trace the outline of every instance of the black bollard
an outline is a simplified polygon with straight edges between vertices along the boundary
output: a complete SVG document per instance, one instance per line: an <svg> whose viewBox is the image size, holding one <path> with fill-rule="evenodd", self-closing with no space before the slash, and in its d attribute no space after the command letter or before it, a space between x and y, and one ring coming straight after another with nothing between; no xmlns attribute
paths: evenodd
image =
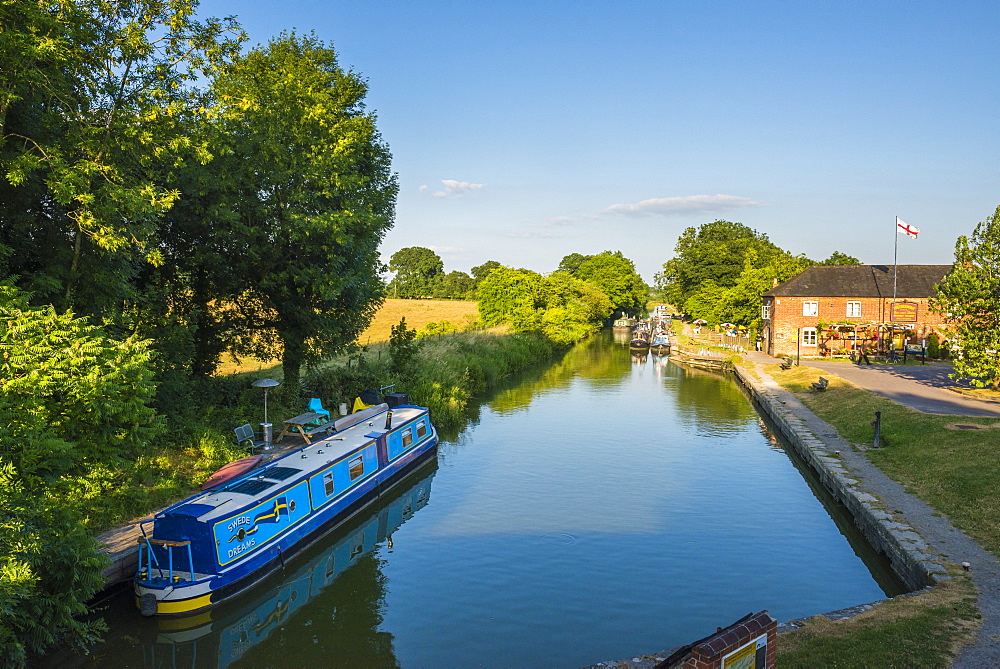
<svg viewBox="0 0 1000 669"><path fill-rule="evenodd" d="M881 411L877 410L875 412L875 421L873 422L874 430L874 438L873 443L875 448L880 448L880 443Z"/></svg>

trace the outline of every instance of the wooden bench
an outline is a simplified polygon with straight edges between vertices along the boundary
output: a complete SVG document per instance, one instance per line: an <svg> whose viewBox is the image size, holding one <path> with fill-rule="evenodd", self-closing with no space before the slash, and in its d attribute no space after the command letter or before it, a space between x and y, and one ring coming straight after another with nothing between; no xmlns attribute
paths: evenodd
<svg viewBox="0 0 1000 669"><path fill-rule="evenodd" d="M812 388L816 391L822 391L826 389L829 383L828 379L824 377L819 377L818 381L811 384Z"/></svg>
<svg viewBox="0 0 1000 669"><path fill-rule="evenodd" d="M792 367L794 363L793 359L789 357L785 357L780 365L782 370L787 370Z"/></svg>

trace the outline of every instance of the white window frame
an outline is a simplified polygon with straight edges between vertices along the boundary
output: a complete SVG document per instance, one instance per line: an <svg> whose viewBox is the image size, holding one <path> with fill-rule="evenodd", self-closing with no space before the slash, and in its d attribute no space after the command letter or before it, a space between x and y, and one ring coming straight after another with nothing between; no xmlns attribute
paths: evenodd
<svg viewBox="0 0 1000 669"><path fill-rule="evenodd" d="M859 301L847 301L846 306L846 317L851 318L860 318L862 314L862 303ZM852 306L854 308L852 311Z"/></svg>
<svg viewBox="0 0 1000 669"><path fill-rule="evenodd" d="M761 307L761 314L762 320L771 320L771 311L772 305L768 304L763 304Z"/></svg>
<svg viewBox="0 0 1000 669"><path fill-rule="evenodd" d="M801 333L801 344L804 346L817 346L818 344L817 328L813 327L809 327L807 328L802 328Z"/></svg>
<svg viewBox="0 0 1000 669"><path fill-rule="evenodd" d="M802 306L803 304L802 315L805 316L818 316L818 301L803 301Z"/></svg>

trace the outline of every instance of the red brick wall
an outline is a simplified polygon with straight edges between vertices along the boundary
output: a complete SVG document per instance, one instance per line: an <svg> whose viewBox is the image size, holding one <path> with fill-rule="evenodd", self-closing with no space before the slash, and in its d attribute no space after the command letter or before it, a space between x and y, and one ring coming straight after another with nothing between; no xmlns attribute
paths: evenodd
<svg viewBox="0 0 1000 669"><path fill-rule="evenodd" d="M691 647L689 656L679 663L671 664L670 668L697 669L721 669L724 657L759 638L766 635L766 656L764 668L773 668L776 649L776 637L777 623L765 610L740 623L732 625L712 636L706 638Z"/></svg>
<svg viewBox="0 0 1000 669"><path fill-rule="evenodd" d="M817 327L819 322L832 323L852 322L861 324L889 322L891 298L804 297L781 296L764 298L764 304L771 306L771 321L765 321L765 350L774 356L794 355L798 352L802 355L820 355L820 346L797 346L797 339L799 328ZM934 332L943 333L948 329L942 317L929 311L928 307L929 299L900 297L896 300L917 303L917 322L909 324L914 331L908 338L909 343L920 343ZM861 316L848 318L847 313L848 301L861 302ZM817 314L813 316L803 316L803 303L807 301L817 301Z"/></svg>

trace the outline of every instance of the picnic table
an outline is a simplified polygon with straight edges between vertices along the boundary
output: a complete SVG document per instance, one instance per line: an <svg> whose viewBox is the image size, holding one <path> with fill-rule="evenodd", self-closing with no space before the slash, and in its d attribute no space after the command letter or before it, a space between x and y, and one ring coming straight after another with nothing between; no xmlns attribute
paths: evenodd
<svg viewBox="0 0 1000 669"><path fill-rule="evenodd" d="M280 441L285 435L290 434L297 429L299 436L300 434L307 444L311 444L311 432L322 431L332 427L332 423L325 423L326 415L314 412L308 412L283 421L284 426L275 441Z"/></svg>

